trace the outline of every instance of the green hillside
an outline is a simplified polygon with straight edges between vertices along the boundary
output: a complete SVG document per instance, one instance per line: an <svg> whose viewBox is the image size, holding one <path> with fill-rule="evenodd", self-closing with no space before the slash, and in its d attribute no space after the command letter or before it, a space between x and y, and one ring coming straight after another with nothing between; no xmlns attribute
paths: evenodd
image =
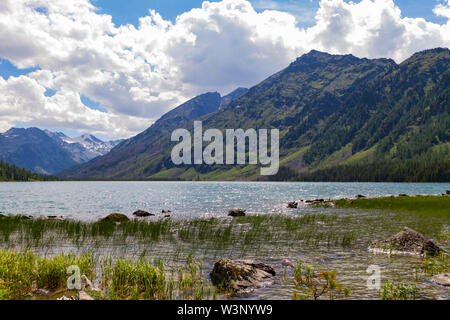
<svg viewBox="0 0 450 320"><path fill-rule="evenodd" d="M160 129L154 125L145 133L117 147L106 157L102 157L76 170L71 176L82 179L217 180L248 180L267 179L278 180L385 181L450 181L449 167L450 123L450 50L439 48L418 53L399 65L388 59L360 59L350 55L334 55L313 51L299 58L288 67L257 85L224 107L197 117L189 117L181 126L191 130L193 119L202 119L204 130L211 128L228 129L273 128L280 129L280 152L282 168L276 177L259 177L259 166L175 166L170 159L170 152L175 143L170 142L171 127ZM104 161L113 158L118 161Z"/></svg>

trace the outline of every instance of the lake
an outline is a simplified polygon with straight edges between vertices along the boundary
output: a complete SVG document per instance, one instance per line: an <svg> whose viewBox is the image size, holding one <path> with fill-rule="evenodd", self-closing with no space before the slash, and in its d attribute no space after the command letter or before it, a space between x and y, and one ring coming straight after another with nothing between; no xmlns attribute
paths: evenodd
<svg viewBox="0 0 450 320"><path fill-rule="evenodd" d="M435 195L445 193L450 187L450 183L441 184L423 183L317 183L298 182L294 183L272 182L34 182L32 183L0 183L0 214L51 215L60 215L77 220L92 221L113 212L129 214L139 209L161 214L161 210L172 210L174 219L190 219L204 217L225 216L230 208L243 208L249 213L281 213L286 211L286 202L304 199L353 197L359 194L371 197L402 194L415 195Z"/></svg>

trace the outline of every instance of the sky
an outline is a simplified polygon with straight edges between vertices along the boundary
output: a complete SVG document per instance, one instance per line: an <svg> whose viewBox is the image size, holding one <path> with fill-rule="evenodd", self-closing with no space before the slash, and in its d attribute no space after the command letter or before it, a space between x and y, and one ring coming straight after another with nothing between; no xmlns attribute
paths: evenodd
<svg viewBox="0 0 450 320"><path fill-rule="evenodd" d="M0 0L0 133L12 127L36 127L60 131L72 136L90 132L104 139L126 138L143 131L163 114L194 96L211 91L227 94L238 87L250 87L283 68L303 54L313 49L336 54L352 54L359 57L377 58L384 57L391 58L400 63L418 51L436 47L450 47L450 0L282 0L221 0L207 2L193 0Z"/></svg>

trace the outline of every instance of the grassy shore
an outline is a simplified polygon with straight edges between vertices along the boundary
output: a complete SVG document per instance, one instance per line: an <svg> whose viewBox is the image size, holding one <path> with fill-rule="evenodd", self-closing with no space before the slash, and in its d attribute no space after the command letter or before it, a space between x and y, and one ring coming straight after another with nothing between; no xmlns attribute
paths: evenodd
<svg viewBox="0 0 450 320"><path fill-rule="evenodd" d="M348 208L371 209L390 211L403 213L404 212L415 214L429 214L433 216L441 216L450 218L450 196L401 196L397 197L390 197L348 200L348 199L337 200L335 203L338 208Z"/></svg>

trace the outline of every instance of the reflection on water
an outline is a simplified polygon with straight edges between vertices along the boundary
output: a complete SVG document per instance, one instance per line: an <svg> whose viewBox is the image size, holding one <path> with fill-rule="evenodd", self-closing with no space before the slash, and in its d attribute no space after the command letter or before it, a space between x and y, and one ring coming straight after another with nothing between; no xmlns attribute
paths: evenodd
<svg viewBox="0 0 450 320"><path fill-rule="evenodd" d="M93 220L112 212L120 212L128 214L140 209L159 214L163 210L170 210L174 212L173 218L187 219L199 217L224 216L230 208L242 208L252 213L286 212L285 203L289 201L304 199L352 197L358 194L373 196L407 194L413 195L422 194L441 194L450 188L450 184L379 183L315 183L215 182L36 182L34 183L0 183L0 214L61 215L80 220Z"/></svg>

